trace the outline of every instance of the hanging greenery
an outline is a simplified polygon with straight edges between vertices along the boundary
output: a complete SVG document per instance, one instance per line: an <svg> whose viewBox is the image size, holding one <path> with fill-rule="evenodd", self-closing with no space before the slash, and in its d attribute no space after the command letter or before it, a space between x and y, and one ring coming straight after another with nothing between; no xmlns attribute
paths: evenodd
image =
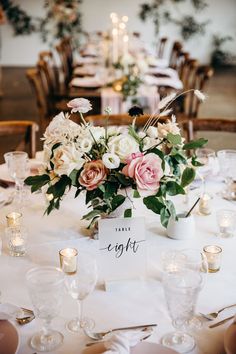
<svg viewBox="0 0 236 354"><path fill-rule="evenodd" d="M5 16L10 24L11 24L14 30L14 35L30 34L36 30L36 24L34 23L34 19L29 15L18 5L14 4L14 2L10 0L1 0L1 6Z"/></svg>
<svg viewBox="0 0 236 354"><path fill-rule="evenodd" d="M228 41L232 41L234 39L230 36L224 36L216 35L216 33L213 37L213 51L211 55L211 62L212 66L216 68L218 67L235 64L236 57L230 52L228 51L223 49L224 44L228 42Z"/></svg>
<svg viewBox="0 0 236 354"><path fill-rule="evenodd" d="M81 21L80 4L83 0L46 0L44 6L46 10L46 17L41 21L40 28L41 34L44 41L48 40L52 40L52 37L58 39L69 36L76 38L82 30L81 25Z"/></svg>
<svg viewBox="0 0 236 354"><path fill-rule="evenodd" d="M67 36L75 37L82 31L81 26L81 15L79 6L82 0L45 0L44 5L46 11L46 15L43 19L30 16L29 14L18 5L14 4L14 1L10 0L1 0L2 18L6 17L7 20L14 30L15 35L31 34L33 32L40 32L44 41L53 41L53 39L60 39Z"/></svg>
<svg viewBox="0 0 236 354"><path fill-rule="evenodd" d="M152 0L152 3L145 3L141 4L139 15L141 20L145 21L151 18L153 21L155 28L155 33L158 34L159 32L161 23L171 22L178 26L179 26L181 35L182 35L183 39L187 40L193 36L197 34L205 34L205 28L209 21L202 22L198 22L192 15L179 15L180 12L178 4L188 1L190 2L196 12L201 11L208 6L205 0ZM168 10L172 7L172 11Z"/></svg>

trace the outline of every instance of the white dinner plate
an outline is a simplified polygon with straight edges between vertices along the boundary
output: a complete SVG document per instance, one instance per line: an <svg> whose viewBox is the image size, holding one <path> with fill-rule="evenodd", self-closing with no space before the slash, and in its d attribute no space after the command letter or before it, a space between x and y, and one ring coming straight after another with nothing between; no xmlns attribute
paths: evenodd
<svg viewBox="0 0 236 354"><path fill-rule="evenodd" d="M19 348L19 335L17 330L15 326L10 322L6 320L0 320L0 354L16 354Z"/></svg>

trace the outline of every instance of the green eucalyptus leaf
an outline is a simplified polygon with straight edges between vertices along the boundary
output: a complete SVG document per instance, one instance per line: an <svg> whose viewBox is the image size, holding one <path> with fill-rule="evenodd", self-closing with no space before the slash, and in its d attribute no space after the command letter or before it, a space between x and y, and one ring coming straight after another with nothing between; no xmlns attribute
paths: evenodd
<svg viewBox="0 0 236 354"><path fill-rule="evenodd" d="M166 184L166 190L168 195L173 196L181 194L185 194L184 188L176 182L174 181L168 181Z"/></svg>
<svg viewBox="0 0 236 354"><path fill-rule="evenodd" d="M138 190L134 190L133 193L133 198L140 198L140 194L139 194Z"/></svg>
<svg viewBox="0 0 236 354"><path fill-rule="evenodd" d="M181 186L184 188L188 185L194 180L195 176L196 173L194 168L188 167L187 166L183 172L181 180Z"/></svg>
<svg viewBox="0 0 236 354"><path fill-rule="evenodd" d="M160 216L161 224L166 228L168 224L170 216L170 213L166 207L163 207L160 212Z"/></svg>
<svg viewBox="0 0 236 354"><path fill-rule="evenodd" d="M95 209L91 211L82 217L82 219L89 220L95 218L93 217L97 217L101 215L102 214L100 210L96 209Z"/></svg>
<svg viewBox="0 0 236 354"><path fill-rule="evenodd" d="M111 202L112 211L113 211L119 207L124 202L126 198L122 195L121 195L117 194L119 195L114 196Z"/></svg>
<svg viewBox="0 0 236 354"><path fill-rule="evenodd" d="M124 213L124 217L127 218L133 217L132 216L132 209L130 208L128 209L126 209Z"/></svg>
<svg viewBox="0 0 236 354"><path fill-rule="evenodd" d="M157 198L158 197L152 196L147 197L143 198L143 202L146 207L154 212L154 213L159 214L160 214L161 209L163 208L164 204L160 202Z"/></svg>
<svg viewBox="0 0 236 354"><path fill-rule="evenodd" d="M198 138L200 139L190 141L189 143L184 144L183 149L184 150L189 150L203 147L208 141L209 140L202 138Z"/></svg>
<svg viewBox="0 0 236 354"><path fill-rule="evenodd" d="M24 181L26 185L30 185L32 193L40 189L50 181L50 177L46 174L42 174L44 175L31 176L26 178L25 181Z"/></svg>
<svg viewBox="0 0 236 354"><path fill-rule="evenodd" d="M181 144L182 140L182 138L180 134L176 134L168 133L166 137L167 141L173 145L177 145Z"/></svg>
<svg viewBox="0 0 236 354"><path fill-rule="evenodd" d="M71 182L73 186L77 186L78 184L78 170L74 169L70 174L69 176L71 180Z"/></svg>

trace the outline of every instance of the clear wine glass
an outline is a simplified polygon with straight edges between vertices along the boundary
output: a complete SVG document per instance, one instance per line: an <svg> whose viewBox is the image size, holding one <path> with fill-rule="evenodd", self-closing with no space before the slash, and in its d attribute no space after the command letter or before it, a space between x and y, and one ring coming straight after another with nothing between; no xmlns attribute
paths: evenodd
<svg viewBox="0 0 236 354"><path fill-rule="evenodd" d="M23 198L23 192L24 182L25 178L29 175L29 158L27 153L22 151L16 151L12 152L9 152L5 154L4 153L4 158L7 165L10 176L14 179L15 183L15 188L16 192L15 201L20 205L22 204Z"/></svg>
<svg viewBox="0 0 236 354"><path fill-rule="evenodd" d="M73 275L67 275L65 282L67 289L72 298L77 301L78 309L78 316L67 323L67 327L70 331L75 332L80 332L82 329L91 330L95 325L93 320L89 318L83 316L83 302L86 297L93 291L97 281L97 267L95 259L90 255L83 253L78 256L77 263L77 272Z"/></svg>
<svg viewBox="0 0 236 354"><path fill-rule="evenodd" d="M164 290L168 308L169 314L172 320L173 327L175 328L175 331L167 334L162 338L162 344L175 350L182 354L190 351L195 347L195 339L187 332L189 320L193 317L194 312L199 292L200 292L202 279L199 273L193 270L179 269L174 272L166 273L163 282Z"/></svg>
<svg viewBox="0 0 236 354"><path fill-rule="evenodd" d="M200 149L196 149L196 153L197 159L199 162L203 164L203 165L198 168L197 172L203 181L203 192L205 192L205 186L206 178L211 175L215 175L217 172L217 166L216 155L214 150L209 148L198 148Z"/></svg>
<svg viewBox="0 0 236 354"><path fill-rule="evenodd" d="M28 290L34 309L36 317L43 320L43 327L41 332L35 334L31 339L30 343L33 349L44 352L50 351L60 346L63 341L63 335L59 332L51 329L50 327L52 319L58 315L62 306L64 282L65 277L63 272L59 269L54 267L45 267L34 268L28 271L26 278Z"/></svg>
<svg viewBox="0 0 236 354"><path fill-rule="evenodd" d="M226 184L226 188L222 191L222 194L223 198L227 199L232 200L236 199L236 189L235 185L236 179L236 150L221 150L217 152L218 161L219 159L220 172Z"/></svg>

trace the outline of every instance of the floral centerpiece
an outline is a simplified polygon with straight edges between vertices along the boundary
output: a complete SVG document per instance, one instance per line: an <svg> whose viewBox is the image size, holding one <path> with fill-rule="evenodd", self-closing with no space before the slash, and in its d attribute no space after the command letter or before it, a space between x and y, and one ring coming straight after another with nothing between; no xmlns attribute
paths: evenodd
<svg viewBox="0 0 236 354"><path fill-rule="evenodd" d="M27 178L25 183L31 186L32 192L39 190L43 187L50 196L50 201L46 211L47 215L54 209L59 209L63 196L70 190L74 192L76 197L85 192L85 202L90 210L83 218L90 221L89 227L94 225L97 220L110 214L120 207L129 196L127 190L132 190L133 198L142 198L144 205L155 213L159 214L162 225L166 228L170 216L175 216L175 206L168 196L174 196L178 194L185 194L185 187L192 182L195 176L195 167L199 165L194 154L190 159L187 155L188 150L203 146L207 141L202 138L185 144L174 116L161 124L161 117L171 113L169 107L177 96L173 94L160 101L159 106L160 113L149 118L141 131L137 130L136 123L142 113L142 109L138 107L133 107L128 111L133 120L127 132L120 131L117 127L108 126L109 115L111 111L108 106L106 110L107 116L102 127L95 127L85 121L83 115L93 108L88 100L81 98L74 99L68 103L72 113L80 112L81 124L77 124L70 119L70 115L61 113L51 121L44 134L44 166L39 175ZM132 217L132 207L124 210L124 217ZM199 98L204 98L203 93L195 92Z"/></svg>

